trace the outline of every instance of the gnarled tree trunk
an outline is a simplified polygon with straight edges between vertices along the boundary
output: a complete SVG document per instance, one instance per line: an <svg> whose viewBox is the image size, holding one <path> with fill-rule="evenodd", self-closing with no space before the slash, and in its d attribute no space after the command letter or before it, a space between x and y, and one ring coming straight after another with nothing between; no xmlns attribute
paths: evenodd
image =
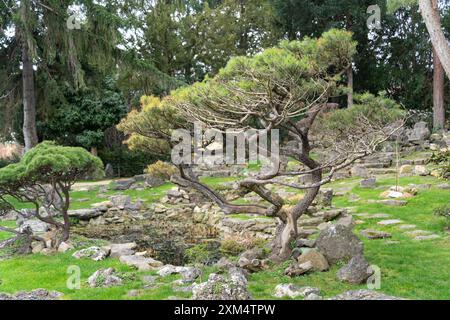
<svg viewBox="0 0 450 320"><path fill-rule="evenodd" d="M442 29L441 20L439 10L437 4L437 0L419 0L419 6L428 31L430 35L432 44L447 75L450 79L450 48L447 40Z"/></svg>
<svg viewBox="0 0 450 320"><path fill-rule="evenodd" d="M286 261L290 258L292 251L292 244L298 239L298 219L307 212L308 208L310 207L320 191L320 186L308 189L304 197L293 209L286 211L281 210L279 214L280 222L276 231L276 235L272 245L272 249L271 260L278 262ZM322 178L322 170L318 170L312 173L312 185L321 183Z"/></svg>

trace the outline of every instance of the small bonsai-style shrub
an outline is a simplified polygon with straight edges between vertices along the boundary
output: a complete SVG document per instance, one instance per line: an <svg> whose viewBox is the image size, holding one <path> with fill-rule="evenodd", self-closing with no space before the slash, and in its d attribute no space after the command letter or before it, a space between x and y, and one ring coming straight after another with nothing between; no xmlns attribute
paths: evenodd
<svg viewBox="0 0 450 320"><path fill-rule="evenodd" d="M429 161L429 163L438 165L440 173L441 178L446 179L450 179L450 150L446 150L448 151L444 151L438 152L433 154Z"/></svg>
<svg viewBox="0 0 450 320"><path fill-rule="evenodd" d="M445 227L446 229L450 229L450 205L444 205L439 207L434 210L434 214L437 216L445 218Z"/></svg>
<svg viewBox="0 0 450 320"><path fill-rule="evenodd" d="M145 173L149 174L151 176L161 179L165 181L170 181L170 179L173 175L177 173L178 171L176 167L168 163L160 161L156 162L156 163L149 165L145 171Z"/></svg>
<svg viewBox="0 0 450 320"><path fill-rule="evenodd" d="M87 177L94 178L103 176L103 164L100 159L92 155L83 148L63 147L51 142L43 142L26 153L20 162L8 166L0 169L0 215L6 214L12 211L25 218L30 218L30 216L25 217L23 212L14 207L12 200L33 205L33 209L28 214L54 227L56 231L52 240L52 245L56 247L61 243L69 239L71 222L68 213L70 202L70 189L76 181ZM20 236L25 234L34 240L43 241L43 239L33 234L28 230L18 231L0 226L0 230L10 232Z"/></svg>

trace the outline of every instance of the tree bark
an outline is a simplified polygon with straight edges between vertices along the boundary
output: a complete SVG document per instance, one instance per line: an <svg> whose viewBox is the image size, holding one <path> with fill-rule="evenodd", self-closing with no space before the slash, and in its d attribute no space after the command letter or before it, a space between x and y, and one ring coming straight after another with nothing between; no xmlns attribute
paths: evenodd
<svg viewBox="0 0 450 320"><path fill-rule="evenodd" d="M444 70L437 54L436 50L433 50L434 63L433 84L433 127L436 132L445 128L445 113L444 90L445 81L444 74Z"/></svg>
<svg viewBox="0 0 450 320"><path fill-rule="evenodd" d="M308 189L303 199L292 209L286 212L285 213L282 209L279 214L281 215L280 219L281 221L277 228L275 238L272 245L272 253L270 259L276 262L282 262L287 260L290 258L292 251L291 244L297 240L298 236L298 219L307 212L308 208L310 207L320 191L320 186L318 187ZM322 171L317 169L312 175L312 184L320 183L322 179ZM309 169L316 169L315 165Z"/></svg>
<svg viewBox="0 0 450 320"><path fill-rule="evenodd" d="M442 29L440 15L436 0L419 0L419 5L423 19L424 19L426 26L431 38L431 41L439 59L448 78L450 78L450 48L447 40Z"/></svg>
<svg viewBox="0 0 450 320"><path fill-rule="evenodd" d="M348 85L348 95L347 93L348 101L348 106L349 108L353 106L354 104L354 100L353 96L354 90L354 83L353 70L352 66L350 66L347 71L347 76L348 82L347 87Z"/></svg>
<svg viewBox="0 0 450 320"><path fill-rule="evenodd" d="M33 62L30 55L27 39L24 38L22 48L22 60L23 68L22 72L23 88L23 110L24 116L23 131L25 146L25 152L37 145L38 141L37 131L36 124L36 103L35 90L34 77Z"/></svg>

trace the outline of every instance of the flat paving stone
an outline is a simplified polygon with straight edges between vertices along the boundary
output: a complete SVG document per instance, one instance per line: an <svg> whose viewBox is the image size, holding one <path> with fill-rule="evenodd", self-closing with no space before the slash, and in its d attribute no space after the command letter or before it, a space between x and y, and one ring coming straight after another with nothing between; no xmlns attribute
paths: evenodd
<svg viewBox="0 0 450 320"><path fill-rule="evenodd" d="M414 240L419 241L434 240L440 238L440 236L433 234L432 235L422 236L418 236L414 238Z"/></svg>
<svg viewBox="0 0 450 320"><path fill-rule="evenodd" d="M409 203L407 201L399 200L381 200L377 202L388 206L405 206Z"/></svg>
<svg viewBox="0 0 450 320"><path fill-rule="evenodd" d="M414 231L405 232L406 235L413 236L413 237L429 235L430 233L429 231L421 230L412 230Z"/></svg>
<svg viewBox="0 0 450 320"><path fill-rule="evenodd" d="M354 214L358 217L362 219L385 219L390 218L390 215L388 214L378 213L380 214L373 214L363 213L361 214Z"/></svg>
<svg viewBox="0 0 450 320"><path fill-rule="evenodd" d="M418 226L415 225L403 225L399 226L399 229L403 230L407 230L414 229Z"/></svg>
<svg viewBox="0 0 450 320"><path fill-rule="evenodd" d="M403 222L402 220L392 219L394 220L385 220L378 222L378 225L388 226L391 225L399 224Z"/></svg>
<svg viewBox="0 0 450 320"><path fill-rule="evenodd" d="M382 239L391 238L392 236L391 234L387 232L369 229L368 229L360 231L362 232L359 233L366 238L372 240L378 239Z"/></svg>

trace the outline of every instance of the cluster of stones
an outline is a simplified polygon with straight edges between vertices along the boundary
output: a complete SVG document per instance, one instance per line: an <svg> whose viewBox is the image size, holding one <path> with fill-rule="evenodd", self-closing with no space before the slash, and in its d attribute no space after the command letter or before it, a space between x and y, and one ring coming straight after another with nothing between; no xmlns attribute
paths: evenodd
<svg viewBox="0 0 450 320"><path fill-rule="evenodd" d="M43 289L37 289L30 292L24 292L24 291L13 294L0 293L0 301L5 300L11 301L12 300L28 301L47 300L59 300L62 298L63 294L59 292L54 291L50 291Z"/></svg>
<svg viewBox="0 0 450 320"><path fill-rule="evenodd" d="M324 272L329 270L331 266L341 261L345 261L349 263L339 270L337 276L339 280L353 284L364 284L373 273L368 262L364 259L364 249L362 241L352 232L353 225L351 222L345 223L338 223L330 226L321 232L315 241L308 241L300 240L297 245L301 246L297 259L285 270L285 274L291 277L296 277L315 272Z"/></svg>
<svg viewBox="0 0 450 320"><path fill-rule="evenodd" d="M140 271L150 271L163 266L163 263L148 256L147 251L140 252L136 252L137 244L135 243L126 243L122 244L111 244L106 246L100 247L95 246L76 251L72 256L77 259L90 259L94 261L101 261L109 257L114 258L118 258L120 262L137 269Z"/></svg>
<svg viewBox="0 0 450 320"><path fill-rule="evenodd" d="M337 178L360 177L368 181L362 182L370 187L374 187L373 176L381 174L395 174L397 171L397 141L398 143L398 151L400 157L406 156L416 152L430 152L430 156L433 151L444 151L450 149L450 132L443 132L432 134L426 122L417 122L412 129L405 129L394 137L394 141L389 141L384 144L382 152L377 153L360 161L354 166L348 170L342 170L337 174ZM414 175L419 176L438 175L438 173L428 170L426 166L427 158L425 153L423 159L400 159L399 163L400 167L399 172L401 176L409 176Z"/></svg>

